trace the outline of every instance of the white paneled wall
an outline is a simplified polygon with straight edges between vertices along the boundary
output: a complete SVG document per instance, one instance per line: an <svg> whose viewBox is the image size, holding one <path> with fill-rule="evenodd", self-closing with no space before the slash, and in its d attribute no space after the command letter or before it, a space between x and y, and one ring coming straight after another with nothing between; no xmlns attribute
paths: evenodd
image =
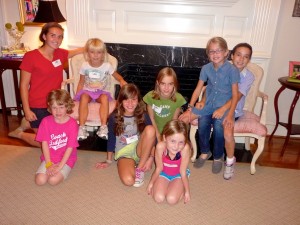
<svg viewBox="0 0 300 225"><path fill-rule="evenodd" d="M230 48L240 42L248 42L253 46L254 52L252 61L261 65L267 74L269 62L271 57L272 49L281 0L185 0L75 0L71 1L66 1L69 43L70 46L82 46L88 38L95 37L102 38L105 42L116 43L143 44L205 48L208 39L214 36L221 36L226 39ZM260 87L264 90L266 75Z"/></svg>
<svg viewBox="0 0 300 225"><path fill-rule="evenodd" d="M87 38L94 36L99 36L107 42L141 44L148 44L189 47L205 47L208 38L219 35L225 37L231 48L237 43L245 41L252 43L256 49L257 53L261 55L270 56L276 27L277 19L280 7L280 0L229 0L217 1L151 0L144 1L130 0L74 0L72 1L66 1L66 5L69 37L69 44L80 45L85 42Z"/></svg>

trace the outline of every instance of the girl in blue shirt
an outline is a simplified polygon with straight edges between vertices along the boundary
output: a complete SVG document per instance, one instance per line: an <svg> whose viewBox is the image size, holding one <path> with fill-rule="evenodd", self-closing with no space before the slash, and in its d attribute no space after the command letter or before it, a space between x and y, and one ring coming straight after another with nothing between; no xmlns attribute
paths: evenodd
<svg viewBox="0 0 300 225"><path fill-rule="evenodd" d="M199 122L198 121L199 142L202 154L200 156L193 165L197 168L202 167L206 159L210 158L212 154L210 150L210 139L211 127L213 127L214 133L213 137L214 145L213 151L214 159L212 166L212 172L216 174L222 170L224 147L224 131L223 127L234 127L234 114L238 98L238 83L240 78L238 69L230 63L227 59L229 52L227 42L221 37L213 37L207 42L206 52L209 58L210 62L202 67L198 83L194 91L189 104L192 109L180 116L180 119L186 122L190 122L192 118L198 118ZM206 91L206 98L205 105L196 102L198 99L205 82L207 82ZM230 107L221 118L217 114L217 110L229 101L231 98L231 103Z"/></svg>

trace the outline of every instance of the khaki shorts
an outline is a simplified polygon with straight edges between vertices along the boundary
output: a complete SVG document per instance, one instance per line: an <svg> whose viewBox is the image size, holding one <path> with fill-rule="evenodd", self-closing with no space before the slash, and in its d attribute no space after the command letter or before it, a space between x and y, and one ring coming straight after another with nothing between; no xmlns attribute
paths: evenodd
<svg viewBox="0 0 300 225"><path fill-rule="evenodd" d="M64 178L64 180L67 179L67 178L71 171L72 170L71 167L66 164L65 164L61 170L60 171L61 175L62 174ZM45 168L46 164L45 161L42 161L36 173L36 174L41 173L46 174L46 166Z"/></svg>
<svg viewBox="0 0 300 225"><path fill-rule="evenodd" d="M137 154L136 148L137 148L138 141L136 141L124 147L118 151L115 155L115 160L117 160L121 158L128 158L132 159L137 163L139 162L139 158Z"/></svg>

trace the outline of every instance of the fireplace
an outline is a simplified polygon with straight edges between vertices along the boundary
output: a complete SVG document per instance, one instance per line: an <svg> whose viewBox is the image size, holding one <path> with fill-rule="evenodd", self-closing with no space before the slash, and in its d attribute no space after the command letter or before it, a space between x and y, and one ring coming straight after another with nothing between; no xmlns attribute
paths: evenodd
<svg viewBox="0 0 300 225"><path fill-rule="evenodd" d="M107 43L108 52L117 58L119 63L118 67L118 71L128 83L134 83L139 87L142 97L149 91L154 89L155 80L159 70L166 66L171 66L175 71L177 75L179 83L179 92L189 101L198 81L201 68L204 64L209 63L204 49L177 47L144 45L122 44L117 44Z"/></svg>

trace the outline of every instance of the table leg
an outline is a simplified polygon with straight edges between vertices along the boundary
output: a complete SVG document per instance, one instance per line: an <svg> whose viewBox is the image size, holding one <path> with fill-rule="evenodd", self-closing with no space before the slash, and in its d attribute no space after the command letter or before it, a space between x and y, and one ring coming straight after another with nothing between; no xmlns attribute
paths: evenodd
<svg viewBox="0 0 300 225"><path fill-rule="evenodd" d="M0 72L0 96L2 111L3 123L5 128L8 128L8 121L6 105L4 92L2 76L4 71L5 71L5 69L1 69Z"/></svg>
<svg viewBox="0 0 300 225"><path fill-rule="evenodd" d="M274 99L275 114L276 116L276 124L273 131L270 136L269 139L269 143L273 137L274 133L275 133L278 127L279 121L279 117L278 104L278 100L280 95L283 90L285 90L285 88L286 87L282 86L281 87L277 92Z"/></svg>
<svg viewBox="0 0 300 225"><path fill-rule="evenodd" d="M287 133L283 147L281 151L281 155L282 157L284 153L290 138L291 133L292 129L292 122L294 109L299 98L300 92L298 91L297 91L291 105L289 113L287 128Z"/></svg>
<svg viewBox="0 0 300 225"><path fill-rule="evenodd" d="M13 70L13 74L14 88L15 93L16 105L17 110L18 114L17 114L20 119L22 117L22 113L21 100L19 88L18 81L17 71L15 70Z"/></svg>

